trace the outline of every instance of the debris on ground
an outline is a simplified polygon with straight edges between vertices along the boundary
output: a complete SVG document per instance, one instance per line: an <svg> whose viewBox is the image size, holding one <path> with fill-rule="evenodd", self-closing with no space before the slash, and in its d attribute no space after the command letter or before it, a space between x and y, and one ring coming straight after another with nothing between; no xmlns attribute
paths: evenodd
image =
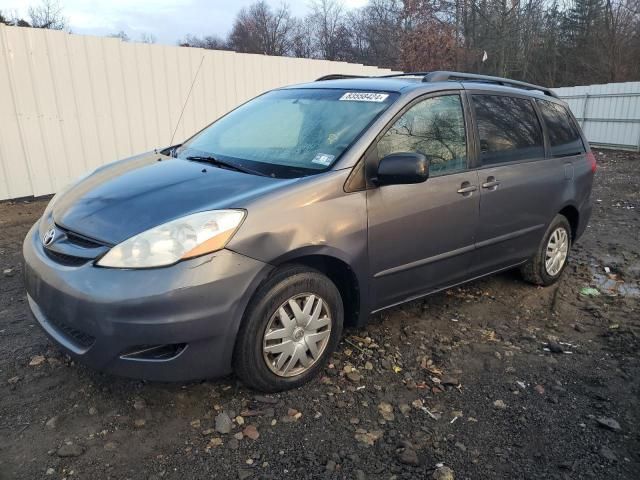
<svg viewBox="0 0 640 480"><path fill-rule="evenodd" d="M45 361L45 357L41 355L37 355L33 357L32 357L29 363L29 366L38 366L44 363Z"/></svg>
<svg viewBox="0 0 640 480"><path fill-rule="evenodd" d="M381 430L368 431L364 429L358 428L356 430L355 439L369 446L373 446L377 440L379 440L383 436L384 432Z"/></svg>
<svg viewBox="0 0 640 480"><path fill-rule="evenodd" d="M546 345L545 350L550 352L553 353L563 353L564 351L563 347L559 344L557 343L551 342Z"/></svg>
<svg viewBox="0 0 640 480"><path fill-rule="evenodd" d="M252 440L256 440L258 439L260 435L255 425L249 425L243 429L243 435L251 439Z"/></svg>
<svg viewBox="0 0 640 480"><path fill-rule="evenodd" d="M84 453L84 448L78 444L70 443L66 443L59 448L56 453L58 457L66 458L67 457L78 457Z"/></svg>
<svg viewBox="0 0 640 480"><path fill-rule="evenodd" d="M386 402L381 402L378 406L378 410L383 419L387 421L393 421L395 417L393 413L393 407L390 403Z"/></svg>
<svg viewBox="0 0 640 480"><path fill-rule="evenodd" d="M502 400L500 399L493 401L493 406L497 409L506 409L507 407L506 403Z"/></svg>
<svg viewBox="0 0 640 480"><path fill-rule="evenodd" d="M580 294L584 296L591 297L595 297L600 295L600 293L598 289L591 287L585 287L580 290Z"/></svg>
<svg viewBox="0 0 640 480"><path fill-rule="evenodd" d="M617 432L621 431L622 429L619 423L615 420L611 418L605 417L598 417L597 420L598 425L603 428Z"/></svg>
<svg viewBox="0 0 640 480"><path fill-rule="evenodd" d="M225 434L229 433L233 429L233 424L231 419L229 415L225 412L220 412L215 418L215 429L218 433Z"/></svg>
<svg viewBox="0 0 640 480"><path fill-rule="evenodd" d="M438 468L433 472L432 477L433 480L453 480L455 479L453 470L447 466L443 466Z"/></svg>
<svg viewBox="0 0 640 480"><path fill-rule="evenodd" d="M0 477L21 480L40 478L221 478L302 480L319 478L371 480L528 478L535 479L575 478L637 480L640 469L640 437L635 434L640 421L640 319L638 310L640 275L639 208L640 154L609 152L600 156L600 168L595 178L594 212L584 236L576 242L562 280L550 288L537 288L522 282L516 270L474 281L373 315L366 327L345 327L342 341L317 379L298 389L267 395L248 390L233 376L217 380L170 384L133 380L95 372L63 354L28 316L21 270L21 241L43 212L46 201L0 203L0 271L12 270L0 280Z"/></svg>

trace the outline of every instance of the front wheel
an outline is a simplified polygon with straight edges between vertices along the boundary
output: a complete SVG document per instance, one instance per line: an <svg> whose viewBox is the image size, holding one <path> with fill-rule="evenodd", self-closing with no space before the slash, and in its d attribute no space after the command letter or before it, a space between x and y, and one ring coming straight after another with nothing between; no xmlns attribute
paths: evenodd
<svg viewBox="0 0 640 480"><path fill-rule="evenodd" d="M569 253L571 246L571 228L567 219L562 215L558 214L553 220L547 230L534 256L525 264L521 268L521 274L525 280L536 285L548 286L556 282L560 277L566 266Z"/></svg>
<svg viewBox="0 0 640 480"><path fill-rule="evenodd" d="M342 330L344 312L341 295L332 281L320 272L303 266L292 265L281 268L258 289L247 310L236 341L233 360L235 373L249 386L260 391L273 392L295 388L304 384L316 376L338 344Z"/></svg>

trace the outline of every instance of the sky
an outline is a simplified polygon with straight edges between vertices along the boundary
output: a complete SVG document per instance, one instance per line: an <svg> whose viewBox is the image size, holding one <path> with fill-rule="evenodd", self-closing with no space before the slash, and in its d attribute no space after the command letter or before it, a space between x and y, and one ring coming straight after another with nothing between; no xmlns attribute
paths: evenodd
<svg viewBox="0 0 640 480"><path fill-rule="evenodd" d="M229 32L236 14L241 8L251 4L254 0L73 0L59 0L71 31L78 34L107 35L123 31L133 40L138 40L144 34L152 34L158 43L174 45L188 34L201 36L214 34L223 37ZM40 4L40 0L0 0L0 10L6 15L15 13L21 17L27 17L28 6ZM291 0L286 2L295 16L302 16L309 12L309 0ZM367 0L342 0L346 8L355 8L366 4ZM268 4L277 7L281 5L281 0L266 0Z"/></svg>

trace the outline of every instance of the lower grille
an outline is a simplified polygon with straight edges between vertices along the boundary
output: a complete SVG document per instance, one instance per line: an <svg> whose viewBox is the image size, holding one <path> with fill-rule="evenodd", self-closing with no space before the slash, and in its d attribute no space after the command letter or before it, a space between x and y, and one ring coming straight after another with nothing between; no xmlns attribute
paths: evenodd
<svg viewBox="0 0 640 480"><path fill-rule="evenodd" d="M89 334L75 328L63 322L56 320L48 319L48 322L52 325L62 334L66 336L80 347L87 348L91 347L95 341L95 337Z"/></svg>

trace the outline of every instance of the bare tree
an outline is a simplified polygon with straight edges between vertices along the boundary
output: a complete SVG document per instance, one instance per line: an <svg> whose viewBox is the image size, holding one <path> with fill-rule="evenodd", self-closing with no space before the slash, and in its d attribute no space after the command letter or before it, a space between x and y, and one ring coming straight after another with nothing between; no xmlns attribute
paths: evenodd
<svg viewBox="0 0 640 480"><path fill-rule="evenodd" d="M342 59L343 49L345 42L346 31L344 23L345 19L345 14L343 4L337 0L314 0L311 4L311 13L308 20L312 26L319 57L329 60L335 60Z"/></svg>
<svg viewBox="0 0 640 480"><path fill-rule="evenodd" d="M285 55L289 53L291 46L291 39L295 23L286 4L282 4L278 9L274 10L264 1L259 1L240 11L235 21L228 40L229 46L236 51L250 53L260 53L268 55Z"/></svg>
<svg viewBox="0 0 640 480"><path fill-rule="evenodd" d="M142 33L140 36L140 40L138 40L142 43L151 44L155 44L156 42L156 38L153 34L147 33Z"/></svg>
<svg viewBox="0 0 640 480"><path fill-rule="evenodd" d="M455 69L510 77L553 86L640 79L640 0L371 0L361 8L347 11L340 0L312 0L309 15L302 19L292 18L286 3L276 10L261 0L239 12L228 38L187 36L180 44L208 48L225 48L246 52L351 61L403 70Z"/></svg>
<svg viewBox="0 0 640 480"><path fill-rule="evenodd" d="M108 37L113 38L117 38L124 42L129 42L130 38L127 33L122 30L116 33L110 34L109 33Z"/></svg>
<svg viewBox="0 0 640 480"><path fill-rule="evenodd" d="M400 46L396 41L399 37L399 31L387 32L386 14L378 15L382 12L378 8L383 7L383 12L389 12L386 8L388 3L394 3L394 0L389 1L385 0L375 0L362 8L350 11L346 15L345 20L350 36L350 61L389 67L395 67L400 55ZM395 23L399 16L389 23Z"/></svg>
<svg viewBox="0 0 640 480"><path fill-rule="evenodd" d="M640 0L624 0L620 1L606 0L604 6L602 36L602 41L605 51L607 81L616 82L632 77L637 79L640 72L640 52L637 48L640 37ZM637 54L631 58L637 61L629 61L629 51Z"/></svg>
<svg viewBox="0 0 640 480"><path fill-rule="evenodd" d="M401 0L372 0L361 11L360 19L361 23L359 36L364 37L367 50L362 62L394 68L401 68L402 40L404 33L404 6Z"/></svg>
<svg viewBox="0 0 640 480"><path fill-rule="evenodd" d="M215 35L211 35L200 37L195 36L191 35L187 35L184 39L179 42L180 46L192 47L199 48L217 50L229 50L229 48L226 41L219 37Z"/></svg>
<svg viewBox="0 0 640 480"><path fill-rule="evenodd" d="M62 30L66 27L67 21L63 14L63 10L58 0L41 0L41 3L37 6L28 8L28 14L30 21L30 25L35 28L44 28L49 29Z"/></svg>
<svg viewBox="0 0 640 480"><path fill-rule="evenodd" d="M300 20L296 20L293 25L291 33L291 41L290 54L295 57L302 58L311 58L316 55L313 37L313 28L311 23L308 18Z"/></svg>
<svg viewBox="0 0 640 480"><path fill-rule="evenodd" d="M4 13L0 12L0 23L2 23L10 26L29 27L33 26L26 20L18 16L16 11L8 11L10 12L5 11Z"/></svg>

